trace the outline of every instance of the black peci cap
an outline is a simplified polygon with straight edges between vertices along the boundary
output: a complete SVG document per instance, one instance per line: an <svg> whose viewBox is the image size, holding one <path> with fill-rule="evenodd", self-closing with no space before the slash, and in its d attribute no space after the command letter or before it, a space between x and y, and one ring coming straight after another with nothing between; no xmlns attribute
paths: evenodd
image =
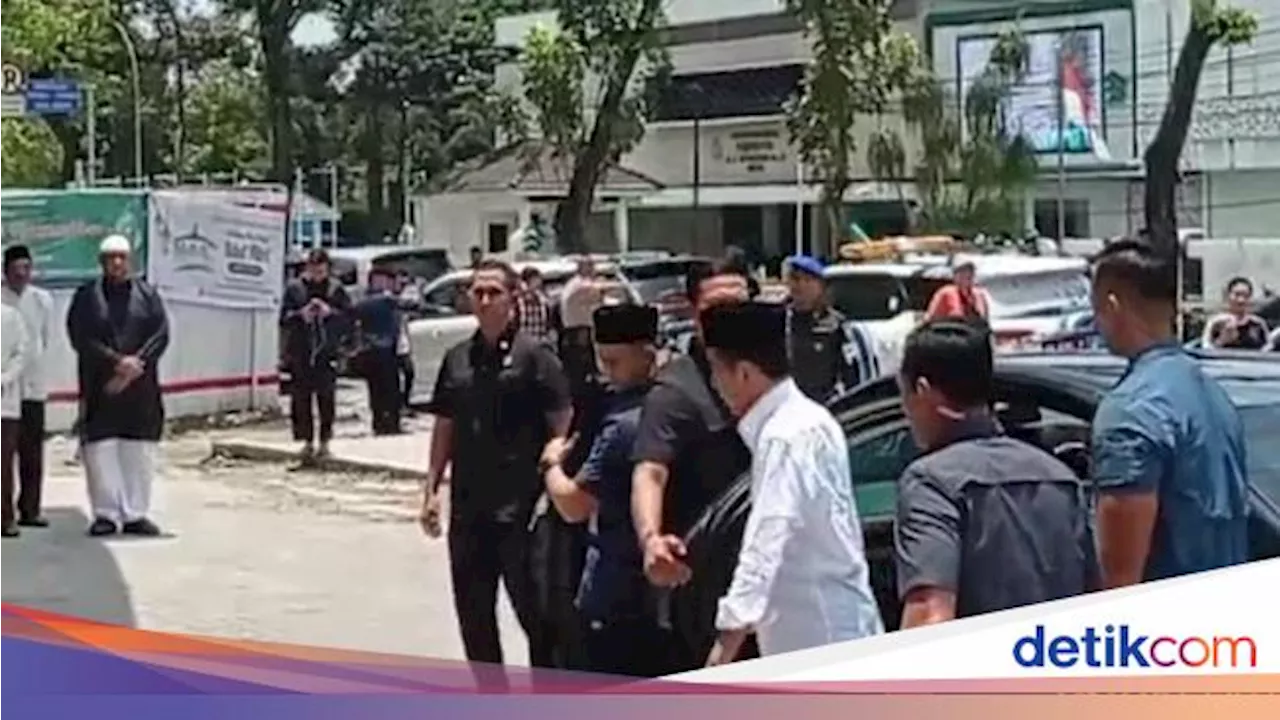
<svg viewBox="0 0 1280 720"><path fill-rule="evenodd" d="M595 340L596 344L624 344L656 341L658 326L658 312L654 307L637 305L607 305L597 309L593 314Z"/></svg>
<svg viewBox="0 0 1280 720"><path fill-rule="evenodd" d="M705 346L737 353L742 353L769 346L781 346L785 344L786 326L786 308L780 304L752 301L748 302L714 306L703 312L701 319Z"/></svg>

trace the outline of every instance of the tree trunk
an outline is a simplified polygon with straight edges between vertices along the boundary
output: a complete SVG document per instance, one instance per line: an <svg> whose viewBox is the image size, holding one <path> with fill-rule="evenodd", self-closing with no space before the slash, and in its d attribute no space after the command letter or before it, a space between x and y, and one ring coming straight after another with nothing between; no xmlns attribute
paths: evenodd
<svg viewBox="0 0 1280 720"><path fill-rule="evenodd" d="M361 150L362 159L366 162L366 203L369 214L378 237L374 238L375 242L381 240L381 234L386 232L387 224L386 200L384 194L385 165L383 155L383 127L380 103L370 98L366 106L365 132Z"/></svg>
<svg viewBox="0 0 1280 720"><path fill-rule="evenodd" d="M276 17L258 31L263 54L264 78L271 138L271 156L272 179L276 182L290 185L294 182L291 143L293 131L288 87L289 67L288 45L289 41L289 25L287 17ZM263 22L266 18L260 18L259 23Z"/></svg>
<svg viewBox="0 0 1280 720"><path fill-rule="evenodd" d="M1144 218L1152 242L1158 250L1174 256L1178 250L1177 200L1176 195L1179 178L1179 161L1187 136L1195 103L1200 73L1214 41L1206 30L1193 21L1180 51L1171 85L1169 97L1159 126L1144 154L1145 167Z"/></svg>
<svg viewBox="0 0 1280 720"><path fill-rule="evenodd" d="M186 77L188 54L186 36L178 12L176 0L172 0L163 4L163 10L172 30L175 46L174 64L176 69L175 78L177 126L175 134L173 168L176 175L180 178L185 170L186 138L186 110L185 103L187 86Z"/></svg>
<svg viewBox="0 0 1280 720"><path fill-rule="evenodd" d="M618 63L597 109L593 127L586 146L574 157L574 169L566 197L558 204L555 215L555 226L560 252L583 252L586 247L585 232L597 186L607 161L618 113L635 68L644 49L642 42L634 38ZM652 28L663 4L661 0L645 0L633 27L635 34L640 35Z"/></svg>

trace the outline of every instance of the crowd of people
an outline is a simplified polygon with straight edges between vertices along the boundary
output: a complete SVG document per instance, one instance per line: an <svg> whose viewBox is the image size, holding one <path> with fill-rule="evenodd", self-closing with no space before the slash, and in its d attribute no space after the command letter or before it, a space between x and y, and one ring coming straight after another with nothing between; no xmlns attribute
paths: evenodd
<svg viewBox="0 0 1280 720"><path fill-rule="evenodd" d="M100 276L79 286L72 297L65 321L66 334L76 355L79 398L77 429L81 458L85 469L92 520L87 532L95 537L117 534L157 537L162 531L150 516L155 447L161 438L165 419L157 366L169 345L168 320L160 294L132 271L132 243L125 236L111 235L99 244ZM4 249L3 330L4 359L3 416L3 536L18 537L20 526L38 528L48 526L41 507L48 353L55 326L53 296L33 283L34 269L31 252L25 245L14 245ZM16 508L14 504L15 466L21 483Z"/></svg>
<svg viewBox="0 0 1280 720"><path fill-rule="evenodd" d="M657 310L647 306L583 303L580 344L545 342L521 320L537 289L496 258L478 260L469 292L477 333L449 351L438 377L429 411L436 417L421 524L432 538L447 532L457 613L466 652L481 683L505 684L495 607L500 579L507 589L537 667L564 667L645 678L736 660L748 653L771 654L874 635L886 629L873 592L843 431L823 403L837 391L876 374L875 367L851 367L851 339L823 298L821 264L809 257L788 260L792 298L786 306L756 300L744 265L729 257L693 271L686 286L697 320L688 352L660 363ZM897 375L902 403L920 453L899 478L893 553L904 629L1247 561L1245 446L1240 418L1226 396L1173 337L1176 273L1144 243L1116 242L1092 262L1093 302L1098 327L1112 351L1130 359L1130 371L1102 405L1092 428L1093 495L1076 472L1047 451L1007 435L994 414L993 345L981 307L962 278L906 341ZM714 639L681 637L670 594L695 578L684 538L710 503L744 472L750 475L750 509L734 569L716 611ZM589 346L599 373L588 382L579 376ZM534 569L567 567L569 578L539 577ZM549 523L559 535L549 542L537 533ZM588 388L592 382L606 389L593 399Z"/></svg>
<svg viewBox="0 0 1280 720"><path fill-rule="evenodd" d="M456 612L466 653L480 683L497 688L506 682L496 611L499 580L508 592L535 665L647 677L874 635L887 630L877 604L853 490L846 437L825 402L881 373L867 342L827 301L822 262L802 255L788 259L789 302L761 302L745 264L733 255L694 267L685 281L695 325L686 351L662 361L657 309L609 299L616 288L585 258L555 304L535 273L475 256L466 300L478 330L444 356L428 409L435 419L420 520L431 538L447 534ZM994 414L993 347L984 299L963 266L904 344L896 375L904 412L920 453L899 478L893 553L904 629L1247 561L1245 441L1239 413L1173 335L1178 285L1174 266L1141 241L1120 241L1091 261L1094 323L1112 352L1129 359L1129 370L1100 406L1092 426L1091 492L1074 470L1041 448L1008 436ZM95 535L160 533L149 517L151 458L164 418L156 369L169 341L160 295L131 271L129 240L115 235L100 244L101 276L76 290L65 325L78 359L82 439ZM324 251L314 251L284 294L280 328L290 371L293 432L307 459L324 456L332 436L338 359L357 328L359 371L368 379L374 433L398 433L406 395L401 380L407 347L397 278L375 268L364 296L354 303L330 270ZM42 368L53 321L50 295L34 285L28 249L17 245L4 250L4 535L44 523L39 503L44 387ZM714 638L686 638L675 630L673 590L696 581L685 538L707 507L744 473L750 477L750 509L730 580L717 607ZM1205 337L1220 345L1258 336L1256 322L1213 322ZM1239 283L1232 283L1232 311L1248 304ZM14 466L22 482L15 513Z"/></svg>

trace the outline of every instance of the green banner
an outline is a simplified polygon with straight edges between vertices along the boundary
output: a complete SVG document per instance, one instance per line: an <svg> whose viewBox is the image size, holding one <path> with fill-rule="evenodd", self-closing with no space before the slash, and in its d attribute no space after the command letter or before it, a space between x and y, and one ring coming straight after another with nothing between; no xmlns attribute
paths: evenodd
<svg viewBox="0 0 1280 720"><path fill-rule="evenodd" d="M116 232L130 239L134 245L133 263L135 272L142 274L146 269L147 247L147 206L145 193L135 191L67 190L63 191L6 191L0 194L0 221L4 248L14 244L26 244L32 252L37 281L46 286L73 285L98 276L97 250L102 238Z"/></svg>

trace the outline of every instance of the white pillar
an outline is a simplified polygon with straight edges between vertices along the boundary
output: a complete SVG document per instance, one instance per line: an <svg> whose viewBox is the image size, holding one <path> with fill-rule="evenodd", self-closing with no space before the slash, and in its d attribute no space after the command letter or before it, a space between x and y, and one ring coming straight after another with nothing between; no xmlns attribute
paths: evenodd
<svg viewBox="0 0 1280 720"><path fill-rule="evenodd" d="M629 218L628 207L625 199L619 198L614 208L613 214L614 230L615 238L619 254L630 251L629 224Z"/></svg>

